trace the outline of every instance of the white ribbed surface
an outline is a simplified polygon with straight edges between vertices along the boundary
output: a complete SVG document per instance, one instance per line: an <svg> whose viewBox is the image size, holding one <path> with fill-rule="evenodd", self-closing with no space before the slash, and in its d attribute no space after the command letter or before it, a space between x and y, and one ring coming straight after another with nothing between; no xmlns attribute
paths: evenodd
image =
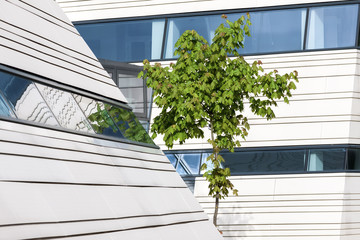
<svg viewBox="0 0 360 240"><path fill-rule="evenodd" d="M239 196L232 196L220 201L219 216L218 220L220 229L224 232L224 239L232 240L249 239L261 240L265 239L276 240L280 239L293 240L325 240L360 239L360 233L359 213L360 207L360 191L357 190L360 183L360 173L332 173L327 174L268 175L264 176L252 176L232 177L232 182L239 191ZM207 183L199 177L195 184L195 195L202 206L209 216L213 216L214 206L214 200L207 196Z"/></svg>
<svg viewBox="0 0 360 240"><path fill-rule="evenodd" d="M226 2L219 0L90 0L86 1L78 0L56 0L70 19L72 21L81 21L99 19L120 18L144 16L192 12L211 11L223 10L230 9L251 8L286 5L299 4L318 2L333 2L338 0L280 0L276 1L260 0L244 0L240 1L236 0L227 0Z"/></svg>
<svg viewBox="0 0 360 240"><path fill-rule="evenodd" d="M0 1L0 56L0 64L18 68L50 79L54 81L66 84L72 86L116 100L126 102L125 98L108 75L72 24L64 15L59 13L61 10L54 1L34 1L28 2L17 0ZM50 13L44 12L49 9ZM55 16L50 15L55 12Z"/></svg>
<svg viewBox="0 0 360 240"><path fill-rule="evenodd" d="M251 128L246 142L240 139L243 147L279 146L290 145L337 144L355 143L360 144L359 126L360 115L359 108L359 79L358 66L359 50L340 50L266 55L246 58L249 62L260 59L266 72L275 68L281 73L297 70L299 74L298 88L294 93L289 105L282 103L275 109L276 118L270 121L256 117L249 113L245 112L249 117ZM205 130L205 138L190 140L182 145L174 145L174 149L197 149L212 148L206 141L210 137L209 132ZM164 149L168 149L159 136L155 142ZM154 105L152 113L154 118L159 111Z"/></svg>
<svg viewBox="0 0 360 240"><path fill-rule="evenodd" d="M35 239L128 239L134 240L149 239L173 239L177 240L190 239L199 240L204 239L217 240L221 238L218 232L210 223L207 216L163 153L158 149L96 138L78 133L65 132L60 128L56 130L41 126L33 126L31 122L15 122L1 118L0 123L0 240ZM67 23L62 13L52 0L44 1L0 0L0 63L21 70L45 77L58 83L67 85L120 101L125 101L124 97L109 77L71 24ZM31 83L14 107L22 111L21 119L27 119L35 113L37 117L31 120L43 123L44 114L52 114L48 112L40 113L38 109L42 103L40 96L35 90L35 85ZM52 100L45 88L39 85L42 93L52 107L58 107L57 118L66 118L65 106L69 106L70 94L62 107ZM79 108L69 107L66 112L75 111L70 115L75 115ZM58 93L57 100L62 96Z"/></svg>

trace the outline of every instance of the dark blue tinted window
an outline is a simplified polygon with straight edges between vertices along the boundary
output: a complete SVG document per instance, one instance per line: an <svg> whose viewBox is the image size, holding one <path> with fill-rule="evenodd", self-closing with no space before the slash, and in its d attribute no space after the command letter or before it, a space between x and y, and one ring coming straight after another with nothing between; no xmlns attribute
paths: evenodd
<svg viewBox="0 0 360 240"><path fill-rule="evenodd" d="M81 35L85 40L96 56L98 58L124 62L133 61L141 61L144 59L160 59L164 27L165 20L147 20L142 21L112 22L105 23L83 24L76 26Z"/></svg>
<svg viewBox="0 0 360 240"><path fill-rule="evenodd" d="M306 9L302 8L301 9L268 11L252 12L250 14L250 20L252 24L250 27L250 31L251 37L246 36L245 39L244 48L239 51L245 54L290 51L302 50L305 30L306 14ZM228 14L229 20L234 21L242 16L240 14Z"/></svg>
<svg viewBox="0 0 360 240"><path fill-rule="evenodd" d="M6 103L4 99L1 95L0 93L0 115L3 116L13 116L11 111Z"/></svg>
<svg viewBox="0 0 360 240"><path fill-rule="evenodd" d="M195 30L202 36L210 43L210 42L214 36L216 28L225 21L221 17L221 15L210 15L208 16L185 17L177 18L169 18L166 36L165 47L165 58L173 58L174 56L173 54L175 49L174 45L181 35L187 30Z"/></svg>
<svg viewBox="0 0 360 240"><path fill-rule="evenodd" d="M223 153L221 154L225 160L224 167L229 167L232 173L259 172L268 172L299 171L304 171L305 161L305 150L294 150L292 151L270 151L248 152Z"/></svg>
<svg viewBox="0 0 360 240"><path fill-rule="evenodd" d="M166 154L167 157L173 166L176 167L177 162L177 158L173 155L175 154Z"/></svg>
<svg viewBox="0 0 360 240"><path fill-rule="evenodd" d="M311 149L309 152L308 167L308 171L327 171L344 169L344 162L345 160L346 152L344 148L339 148L341 149Z"/></svg>
<svg viewBox="0 0 360 240"><path fill-rule="evenodd" d="M358 5L354 5L336 6L324 7L320 7L310 8L309 24L308 26L307 49L335 48L355 46L356 31L358 10Z"/></svg>

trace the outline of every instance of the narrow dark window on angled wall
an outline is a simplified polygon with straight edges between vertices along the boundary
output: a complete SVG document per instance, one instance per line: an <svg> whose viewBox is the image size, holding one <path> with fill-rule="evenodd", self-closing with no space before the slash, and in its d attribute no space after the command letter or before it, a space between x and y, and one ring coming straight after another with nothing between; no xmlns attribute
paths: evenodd
<svg viewBox="0 0 360 240"><path fill-rule="evenodd" d="M31 81L15 75L8 73L0 72L0 89L10 104L14 112L19 119L26 120L49 125L55 126L59 126L59 125L56 119L46 103L40 94L35 84Z"/></svg>

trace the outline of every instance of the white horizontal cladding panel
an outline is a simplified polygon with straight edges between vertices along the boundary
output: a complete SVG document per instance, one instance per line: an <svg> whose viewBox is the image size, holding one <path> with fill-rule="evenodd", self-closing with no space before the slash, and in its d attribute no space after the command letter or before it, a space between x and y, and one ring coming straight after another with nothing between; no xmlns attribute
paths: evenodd
<svg viewBox="0 0 360 240"><path fill-rule="evenodd" d="M106 147L106 151L111 151L107 154L114 156L119 157L141 158L153 160L159 159L160 162L168 162L168 160L165 161L164 154L159 149L119 142L97 138L97 136L85 136L80 134L67 132L62 129L56 130L40 127L22 124L4 120L0 120L0 129L4 140L21 143L39 143L43 146L55 147L69 149L73 148L77 151L80 152L84 151L98 153L105 153L105 148L93 150L93 146L97 146ZM110 153L113 149L117 149L117 154L115 155ZM13 136L20 136L16 134L20 134L21 138L17 138ZM24 139L21 142L20 139ZM36 138L32 137L36 136Z"/></svg>
<svg viewBox="0 0 360 240"><path fill-rule="evenodd" d="M335 121L331 122L294 123L270 124L252 125L245 142L240 136L239 139L243 147L277 146L288 145L308 145L331 144L346 144L352 141L349 136L350 126L350 121L343 121L337 122ZM204 139L192 139L181 145L175 143L173 149L208 149L212 146L206 142L210 138L208 130L205 133ZM155 140L155 143L165 150L168 148L163 144L162 136L158 136Z"/></svg>
<svg viewBox="0 0 360 240"><path fill-rule="evenodd" d="M273 175L239 176L234 176L230 178L235 188L239 190L239 196L229 196L224 200L220 200L218 220L219 229L223 231L223 236L227 239L261 239L283 239L313 239L317 236L324 240L333 238L339 240L343 236L356 235L360 229L358 218L360 197L359 191L354 191L360 178L360 173L324 173L322 174L295 174ZM195 195L210 217L212 217L214 209L214 200L207 196L207 183L204 178L197 178L195 184Z"/></svg>
<svg viewBox="0 0 360 240"><path fill-rule="evenodd" d="M104 70L82 38L75 30L73 32L22 8L7 1L2 1L0 9L0 20L3 26L6 26L5 30L12 31L10 25L37 36L30 37L30 41L36 42L37 37L40 37L57 44L73 52L69 57L63 57L56 58L54 51L50 48L46 50L47 47L39 45L35 43L30 43L20 36L10 38L6 41L3 36L0 42L0 63L6 65L43 76L57 82L59 82L114 99L119 101L126 102L125 98ZM95 66L90 65L85 68L86 64L80 63L72 57L78 57L78 54L87 57ZM56 2L48 1L53 4L56 9ZM15 40L19 40L20 44L14 44ZM46 51L46 53L40 53L39 51ZM27 38L30 34L25 34ZM54 55L54 58L48 55Z"/></svg>
<svg viewBox="0 0 360 240"><path fill-rule="evenodd" d="M34 14L27 11L19 7L15 6L11 4L4 0L1 5L1 20L18 28L28 30L26 31L31 32L43 38L57 42L60 45L65 46L81 53L88 56L89 58L96 59L94 55L89 49L80 35L76 32L71 32L49 21L47 21ZM18 18L17 16L22 16L22 18Z"/></svg>
<svg viewBox="0 0 360 240"><path fill-rule="evenodd" d="M65 55L77 60L81 61L83 64L87 64L99 69L102 69L97 59L93 57L85 55L82 53L75 50L77 49L72 49L50 39L48 39L43 36L37 34L33 32L30 32L23 28L20 28L20 26L13 25L4 21L0 21L0 27L5 31L22 38L35 43L41 46L46 46L50 50L57 51L57 52Z"/></svg>
<svg viewBox="0 0 360 240"><path fill-rule="evenodd" d="M230 179L236 188L240 190L239 199L241 195L272 195L274 200L276 200L276 196L287 194L291 195L312 194L316 195L319 194L344 194L346 175L345 173L323 173L321 174L296 174L268 175L232 176ZM207 187L208 183L205 179L200 177L196 179L194 196L207 196L208 191Z"/></svg>
<svg viewBox="0 0 360 240"><path fill-rule="evenodd" d="M186 188L180 189L150 188L99 187L95 186L61 185L63 184L10 183L0 181L0 190L8 194L2 194L0 199L2 215L0 217L0 225L24 224L59 223L63 222L94 221L104 221L113 220L124 218L132 219L140 218L144 216L155 216L174 215L186 213L192 214L197 213L201 214L206 218L199 205L193 197L190 191ZM148 225L154 224L157 222L150 221ZM164 222L160 218L157 223Z"/></svg>
<svg viewBox="0 0 360 240"><path fill-rule="evenodd" d="M58 160L44 159L32 157L11 156L0 154L1 159L0 164L1 168L0 173L1 180L12 181L53 183L89 185L122 186L136 186L173 187L185 187L184 183L176 173L172 167L168 169L154 168L155 167L148 168L136 167L136 168L124 166L118 167L109 165L105 165L82 163Z"/></svg>
<svg viewBox="0 0 360 240"><path fill-rule="evenodd" d="M71 1L57 0L62 8L72 21L78 21L98 19L121 18L139 16L146 16L181 13L192 12L212 11L232 9L265 7L296 4L322 2L329 2L329 0L296 0L284 0L276 1L276 3L264 0L258 0L254 1L250 0L241 1L241 3L235 0L227 1L225 5L219 0L178 0L174 1L168 0L153 0L149 1L145 0L135 1L111 0L101 1L97 0L87 1ZM330 0L334 2L338 0Z"/></svg>
<svg viewBox="0 0 360 240"><path fill-rule="evenodd" d="M83 74L93 78L98 78L103 81L108 82L108 75L98 63L94 61L91 65L86 61L92 61L89 59L84 59L84 57L80 55L80 58L71 55L63 52L64 49L59 50L59 46L54 48L47 46L40 39L40 44L36 42L29 38L25 38L16 33L1 29L1 37L4 45L15 49L18 51L25 53L23 54L34 56L34 58L44 58L46 61L70 70L76 72L80 72Z"/></svg>
<svg viewBox="0 0 360 240"><path fill-rule="evenodd" d="M317 212L312 213L302 212L296 213L292 212L276 213L268 214L270 213L258 213L250 212L243 214L225 214L219 215L218 221L219 225L226 225L227 223L238 224L292 224L297 224L310 223L315 225L318 224L328 224L337 223L340 228L342 214L341 210L340 212L325 212L321 213ZM209 216L210 218L213 216Z"/></svg>
<svg viewBox="0 0 360 240"><path fill-rule="evenodd" d="M108 81L109 78L107 73L101 68L95 69L91 69L85 68L83 63L71 58L64 55L59 54L55 51L49 50L45 47L41 46L38 46L30 41L20 39L16 36L12 36L4 31L0 31L1 36L0 41L0 46L5 46L10 49L19 53L31 57L36 61L40 63L52 65L52 67L56 68L61 71L62 70L70 72L73 76L73 79L78 79L83 86L90 81L99 82L105 86L112 87L113 84Z"/></svg>
<svg viewBox="0 0 360 240"><path fill-rule="evenodd" d="M59 15L58 12L53 12L54 8L51 8L51 5L55 6L53 2L46 1L42 1L42 3L38 4L34 4L20 0L6 0L11 4L35 15L43 19L51 22L61 27L70 31L76 32L75 27L70 23L69 22L67 18L63 14L60 19L52 14ZM66 21L63 20L65 19Z"/></svg>
<svg viewBox="0 0 360 240"><path fill-rule="evenodd" d="M160 217L156 216L135 218L136 219L123 219L103 221L92 221L69 223L63 223L61 227L57 226L60 224L43 224L36 226L37 232L34 232L33 225L24 225L16 228L12 227L8 227L0 228L0 239L10 239L8 238L2 238L10 236L17 238L15 239L41 238L54 237L56 236L60 237L65 236L69 237L102 233L106 233L130 231L136 229L148 228L152 226L157 227L161 226L164 227L170 225L193 222L203 222L208 220L204 213L192 213L194 214L185 213L183 214L166 215Z"/></svg>
<svg viewBox="0 0 360 240"><path fill-rule="evenodd" d="M108 147L102 145L98 145L70 140L65 140L52 137L36 136L24 133L2 130L0 128L0 142L4 145L2 153L6 153L15 155L30 156L36 156L44 158L48 158L53 160L74 161L87 163L102 164L113 166L134 167L153 169L173 170L173 168L166 157L162 154L151 154L120 149L115 153L109 153L114 151L107 152ZM35 149L39 150L34 152ZM20 151L17 149L23 149Z"/></svg>
<svg viewBox="0 0 360 240"><path fill-rule="evenodd" d="M109 233L102 233L85 235L73 237L69 239L80 240L88 240L111 239L135 239L139 240L160 239L170 239L169 236L171 236L171 240L184 240L182 239L201 240L205 239L212 240L218 240L223 239L220 235L218 231L207 221L198 221L194 222L187 222L176 224L171 225L159 226L155 228L148 228L138 229L126 231L116 231ZM70 237L56 238L62 240L68 240Z"/></svg>

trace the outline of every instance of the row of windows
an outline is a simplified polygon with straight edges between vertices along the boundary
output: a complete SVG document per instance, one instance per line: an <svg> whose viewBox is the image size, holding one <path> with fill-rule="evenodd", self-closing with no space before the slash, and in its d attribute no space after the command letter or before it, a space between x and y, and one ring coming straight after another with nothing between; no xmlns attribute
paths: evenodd
<svg viewBox="0 0 360 240"><path fill-rule="evenodd" d="M360 149L349 147L333 147L331 148L311 148L283 150L256 150L236 151L233 153L225 152L220 155L225 159L222 167L230 168L232 175L263 173L268 174L286 172L308 172L354 170L360 170ZM169 151L165 153L180 175L185 176L199 175L204 173L200 168L210 154L208 151L198 152L185 151L181 153L176 153ZM210 165L207 169L211 169Z"/></svg>
<svg viewBox="0 0 360 240"><path fill-rule="evenodd" d="M61 127L77 131L88 133L100 134L142 143L154 144L140 123L132 112L114 105L69 92L31 81L31 80L6 72L0 70L0 115L39 123L52 126Z"/></svg>
<svg viewBox="0 0 360 240"><path fill-rule="evenodd" d="M245 48L239 50L243 54L252 54L299 51L306 50L357 47L356 37L359 8L358 4L341 5L287 9L250 12L252 25L250 29L252 37L245 37ZM174 47L175 43L182 33L187 30L195 29L210 42L214 36L215 28L225 21L218 14L210 15L140 20L89 23L75 24L78 30L98 58L106 59L123 62L133 62L145 59L173 59ZM228 14L228 18L233 21L239 18L244 12Z"/></svg>

